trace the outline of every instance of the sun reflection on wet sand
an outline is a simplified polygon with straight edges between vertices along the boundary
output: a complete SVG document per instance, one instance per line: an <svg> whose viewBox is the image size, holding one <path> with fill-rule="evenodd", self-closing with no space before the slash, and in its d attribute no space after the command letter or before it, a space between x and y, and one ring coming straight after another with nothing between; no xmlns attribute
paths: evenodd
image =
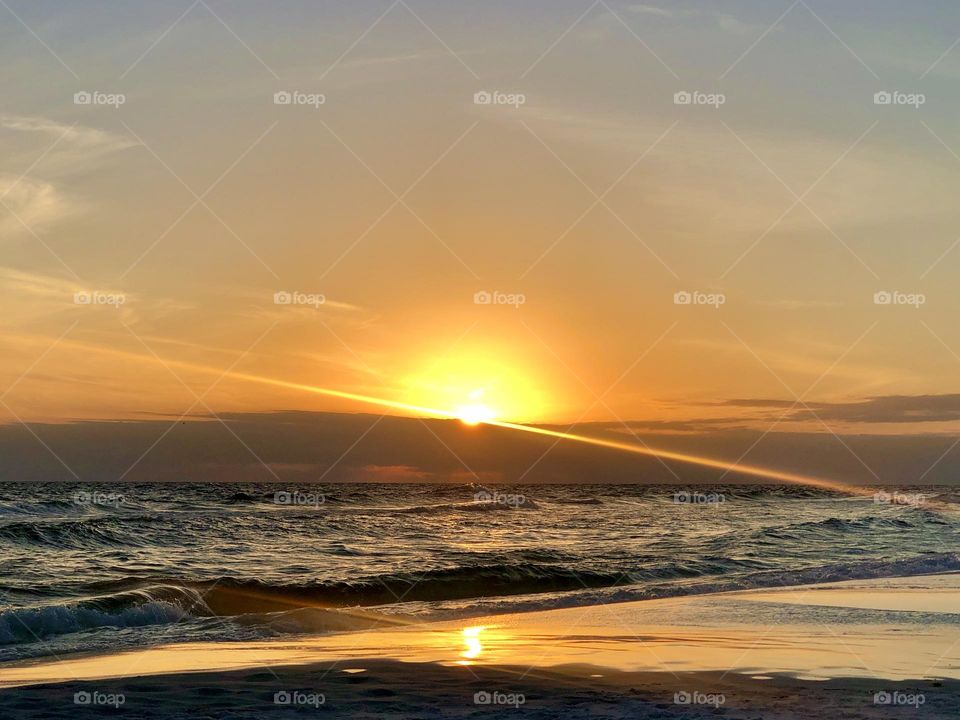
<svg viewBox="0 0 960 720"><path fill-rule="evenodd" d="M485 626L472 626L462 629L462 638L465 649L459 654L464 660L457 661L460 665L471 665L473 660L479 657L483 651L483 646L480 639L480 634L488 628Z"/></svg>
<svg viewBox="0 0 960 720"><path fill-rule="evenodd" d="M467 625L454 621L396 626L308 637L239 642L177 644L98 656L81 655L53 661L6 664L0 671L0 687L75 679L89 679L184 672L231 670L266 666L340 662L352 671L364 668L366 661L379 659L458 665L554 667L564 665L582 665L626 672L729 672L768 676L780 673L800 678L863 677L867 667L875 677L903 680L916 678L917 668L928 668L930 677L960 678L960 634L954 620L960 589L960 577L946 576L909 577L907 589L890 580L679 598L671 598L608 605L602 613L590 606L485 618L487 624ZM887 610L907 609L944 614L940 624L921 629L915 625L895 622L890 615L865 614L859 624L849 625L847 609L880 606ZM791 621L781 623L774 634L756 618L770 602L790 607ZM831 623L842 628L844 643L836 642L836 631L825 630Z"/></svg>

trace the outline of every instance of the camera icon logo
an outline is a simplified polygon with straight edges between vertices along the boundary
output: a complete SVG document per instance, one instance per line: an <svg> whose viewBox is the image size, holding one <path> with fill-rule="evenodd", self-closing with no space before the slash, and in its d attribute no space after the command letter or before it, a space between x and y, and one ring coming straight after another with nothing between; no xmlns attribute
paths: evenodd
<svg viewBox="0 0 960 720"><path fill-rule="evenodd" d="M93 98L91 93L87 91L81 91L74 94L74 104L79 105L88 105L92 104Z"/></svg>
<svg viewBox="0 0 960 720"><path fill-rule="evenodd" d="M687 291L678 291L673 295L674 304L681 305L687 305L691 304L693 298L691 293Z"/></svg>
<svg viewBox="0 0 960 720"><path fill-rule="evenodd" d="M679 691L674 693L674 703L680 705L689 705L692 701L692 697L690 693L686 691Z"/></svg>
<svg viewBox="0 0 960 720"><path fill-rule="evenodd" d="M274 495L274 503L277 504L287 505L292 504L292 493L285 491L277 491Z"/></svg>
<svg viewBox="0 0 960 720"><path fill-rule="evenodd" d="M493 298L491 293L487 291L478 291L473 295L474 304L483 305L487 305L492 304Z"/></svg>
<svg viewBox="0 0 960 720"><path fill-rule="evenodd" d="M674 105L688 105L692 104L693 98L692 94L687 91L680 91L674 94Z"/></svg>
<svg viewBox="0 0 960 720"><path fill-rule="evenodd" d="M874 105L890 105L893 101L893 97L891 93L887 91L879 91L874 94Z"/></svg>
<svg viewBox="0 0 960 720"><path fill-rule="evenodd" d="M474 703L478 705L487 705L491 704L492 700L492 696L490 692L486 691L479 691L474 694Z"/></svg>
<svg viewBox="0 0 960 720"><path fill-rule="evenodd" d="M879 691L874 694L873 699L875 704L888 705L892 703L892 696L889 692L885 691Z"/></svg>
<svg viewBox="0 0 960 720"><path fill-rule="evenodd" d="M278 305L288 305L292 304L293 300L293 293L286 291L279 291L273 294L274 303Z"/></svg>
<svg viewBox="0 0 960 720"><path fill-rule="evenodd" d="M86 691L79 691L74 693L73 700L74 704L79 705L90 705L92 702L92 696L90 692Z"/></svg>
<svg viewBox="0 0 960 720"><path fill-rule="evenodd" d="M293 97L291 92L286 91L279 91L274 94L274 104L279 105L288 105L292 104Z"/></svg>
<svg viewBox="0 0 960 720"><path fill-rule="evenodd" d="M479 91L474 94L474 104L479 105L488 105L492 104L493 100L492 92L487 91Z"/></svg>
<svg viewBox="0 0 960 720"><path fill-rule="evenodd" d="M879 291L874 294L873 298L874 304L881 305L891 305L893 298L892 294L888 291Z"/></svg>

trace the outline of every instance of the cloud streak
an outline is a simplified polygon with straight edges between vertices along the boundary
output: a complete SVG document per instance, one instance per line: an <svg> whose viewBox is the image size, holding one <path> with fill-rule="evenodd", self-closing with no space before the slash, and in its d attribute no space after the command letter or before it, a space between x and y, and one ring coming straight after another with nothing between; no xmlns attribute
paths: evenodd
<svg viewBox="0 0 960 720"><path fill-rule="evenodd" d="M815 420L867 423L914 423L960 421L960 394L897 395L877 396L849 402L806 402L806 407L799 407L787 414L786 420L802 421ZM726 407L765 409L786 409L795 405L795 401L776 399L730 399L719 404Z"/></svg>
<svg viewBox="0 0 960 720"><path fill-rule="evenodd" d="M7 213L0 222L0 235L14 236L45 228L75 215L85 207L81 201L66 194L61 187L61 181L95 170L106 156L136 145L132 140L97 129L75 125L66 125L47 118L0 115L0 130L15 134L39 134L50 138L50 143L38 157L34 157L28 167L19 173L9 168L0 168L0 198Z"/></svg>

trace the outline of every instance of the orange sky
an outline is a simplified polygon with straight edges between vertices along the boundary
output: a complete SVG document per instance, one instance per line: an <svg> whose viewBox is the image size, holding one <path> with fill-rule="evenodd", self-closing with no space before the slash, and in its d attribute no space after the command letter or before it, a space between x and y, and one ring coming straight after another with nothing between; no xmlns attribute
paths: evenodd
<svg viewBox="0 0 960 720"><path fill-rule="evenodd" d="M15 23L3 23L0 61L17 71L5 82L0 128L0 390L5 421L129 418L151 413L359 410L352 402L254 383L189 369L198 365L453 411L466 407L519 422L690 421L818 431L890 433L956 430L960 340L956 286L960 134L954 121L959 52L942 55L952 40L918 10L912 20L879 10L868 20L836 7L823 10L840 41L802 7L785 18L758 4L660 6L616 3L583 16L582 3L452 9L450 3L384 9L301 7L268 23L253 4L199 9L180 20L161 7L118 15L99 8L20 8L45 45ZM874 93L899 88L926 96L921 107L875 105ZM725 95L720 107L675 104L675 93L698 90ZM74 104L75 92L123 93L121 106ZM477 91L523 94L523 104L476 104ZM324 94L324 103L276 105L275 92ZM941 397L897 405L896 396Z"/></svg>

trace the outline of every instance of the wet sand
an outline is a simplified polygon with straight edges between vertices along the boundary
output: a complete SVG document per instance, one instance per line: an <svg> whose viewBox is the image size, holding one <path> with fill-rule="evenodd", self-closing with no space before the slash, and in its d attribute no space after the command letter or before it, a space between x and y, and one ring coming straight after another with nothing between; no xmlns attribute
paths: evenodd
<svg viewBox="0 0 960 720"><path fill-rule="evenodd" d="M671 717L794 718L956 717L960 709L960 575L950 574L709 595L387 627L381 629L243 643L179 644L131 652L8 664L0 668L0 703L5 718L77 717L108 712L148 718L302 717L311 712L334 717L554 717L667 718Z"/></svg>

